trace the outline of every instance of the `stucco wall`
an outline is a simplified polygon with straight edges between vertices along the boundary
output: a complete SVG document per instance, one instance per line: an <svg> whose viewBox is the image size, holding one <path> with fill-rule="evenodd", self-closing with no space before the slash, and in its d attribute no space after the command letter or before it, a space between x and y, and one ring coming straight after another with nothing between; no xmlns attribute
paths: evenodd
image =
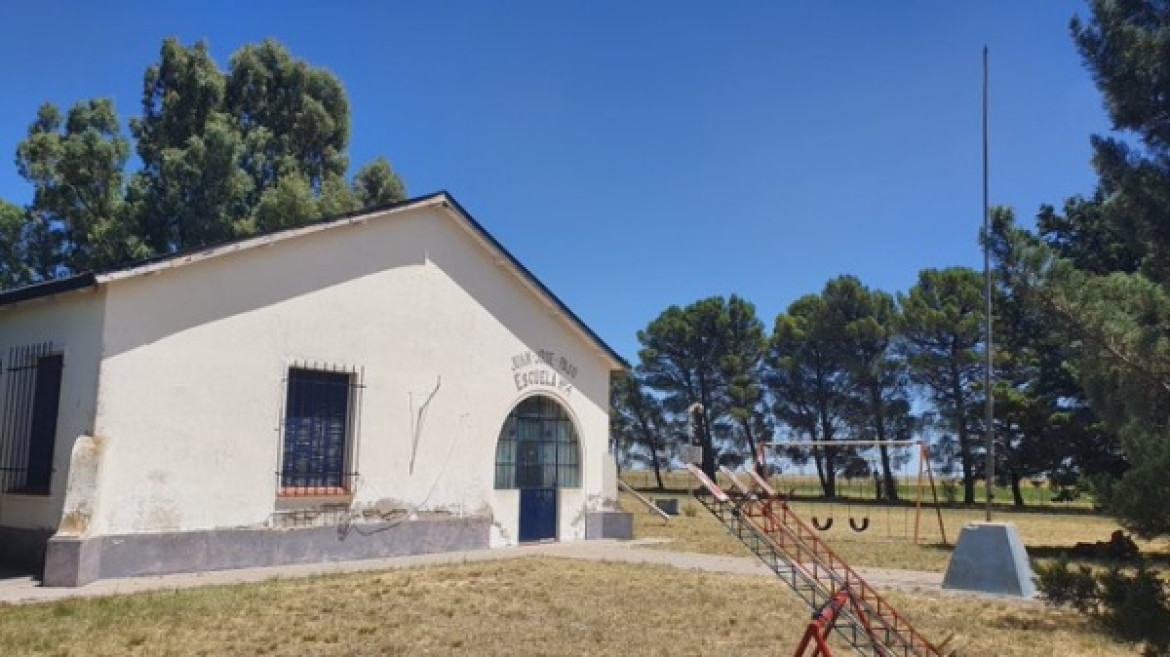
<svg viewBox="0 0 1170 657"><path fill-rule="evenodd" d="M0 526L36 529L55 530L61 515L70 454L74 442L78 437L91 431L93 427L100 355L104 292L87 289L0 308L0 360L4 361L0 376L0 412L2 412L12 377L7 360L10 348L51 341L55 352L63 353L63 366L52 474L49 496L0 494Z"/></svg>
<svg viewBox="0 0 1170 657"><path fill-rule="evenodd" d="M364 368L364 389L358 410L355 506L448 512L457 515L494 513L497 542L515 540L517 511L513 495L493 490L496 439L507 414L523 397L537 392L558 398L574 417L582 442L582 488L561 494L561 537L584 536L583 509L600 497L607 438L608 374L605 359L441 209L423 208L109 284L104 327L106 357L101 369L101 401L94 430L107 441L99 511L90 531L107 534L258 526L277 522L277 472L284 373L293 362L315 362ZM514 370L520 354L551 352L553 365L529 364ZM543 371L535 383L520 390L526 372ZM418 412L434 391L424 417Z"/></svg>

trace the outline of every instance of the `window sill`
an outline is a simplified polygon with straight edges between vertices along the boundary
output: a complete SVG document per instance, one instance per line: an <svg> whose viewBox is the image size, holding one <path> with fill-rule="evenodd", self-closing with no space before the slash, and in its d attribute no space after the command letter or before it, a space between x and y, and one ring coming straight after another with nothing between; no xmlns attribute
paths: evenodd
<svg viewBox="0 0 1170 657"><path fill-rule="evenodd" d="M352 493L344 487L337 486L331 487L328 486L324 487L281 487L277 493L278 497L289 498L323 497L327 498L352 497Z"/></svg>
<svg viewBox="0 0 1170 657"><path fill-rule="evenodd" d="M313 487L309 488L285 488L279 489L275 502L275 509L276 513L305 512L321 512L331 510L336 511L350 508L354 494L341 488L335 489L342 492L327 493L323 491L333 490L328 487Z"/></svg>
<svg viewBox="0 0 1170 657"><path fill-rule="evenodd" d="M4 491L0 494L10 497L21 497L37 499L46 499L52 496L50 490L38 489L13 489L11 490Z"/></svg>

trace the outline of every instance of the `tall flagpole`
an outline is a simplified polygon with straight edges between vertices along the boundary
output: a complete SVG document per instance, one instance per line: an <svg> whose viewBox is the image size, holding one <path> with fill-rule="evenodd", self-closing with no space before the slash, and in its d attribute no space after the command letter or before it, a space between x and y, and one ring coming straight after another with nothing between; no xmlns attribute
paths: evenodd
<svg viewBox="0 0 1170 657"><path fill-rule="evenodd" d="M985 45L983 52L982 145L983 185L983 225L984 237L983 244L985 288L985 328L986 358L984 384L986 399L985 412L986 470L986 501L985 518L988 523L992 521L992 495L995 471L994 428L994 401L992 391L993 352L992 317L992 281L989 250L990 228L988 193L988 49Z"/></svg>

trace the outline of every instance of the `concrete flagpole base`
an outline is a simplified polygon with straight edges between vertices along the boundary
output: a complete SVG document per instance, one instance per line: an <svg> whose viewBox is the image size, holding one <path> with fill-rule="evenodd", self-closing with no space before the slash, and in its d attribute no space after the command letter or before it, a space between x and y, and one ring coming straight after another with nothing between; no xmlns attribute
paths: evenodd
<svg viewBox="0 0 1170 657"><path fill-rule="evenodd" d="M977 522L967 524L962 529L943 581L943 588L983 592L1002 595L1030 598L1035 596L1034 575L1024 546L1014 524Z"/></svg>

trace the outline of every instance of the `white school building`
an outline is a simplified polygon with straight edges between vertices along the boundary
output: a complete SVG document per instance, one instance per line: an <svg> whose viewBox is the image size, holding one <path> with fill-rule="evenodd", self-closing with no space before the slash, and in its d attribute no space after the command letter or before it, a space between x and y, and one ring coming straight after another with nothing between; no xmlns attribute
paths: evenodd
<svg viewBox="0 0 1170 657"><path fill-rule="evenodd" d="M444 192L375 210L102 273L88 273L0 293L0 561L42 567L45 585L76 586L101 578L344 559L629 535L631 520L616 507L616 479L608 435L609 380L628 365Z"/></svg>

